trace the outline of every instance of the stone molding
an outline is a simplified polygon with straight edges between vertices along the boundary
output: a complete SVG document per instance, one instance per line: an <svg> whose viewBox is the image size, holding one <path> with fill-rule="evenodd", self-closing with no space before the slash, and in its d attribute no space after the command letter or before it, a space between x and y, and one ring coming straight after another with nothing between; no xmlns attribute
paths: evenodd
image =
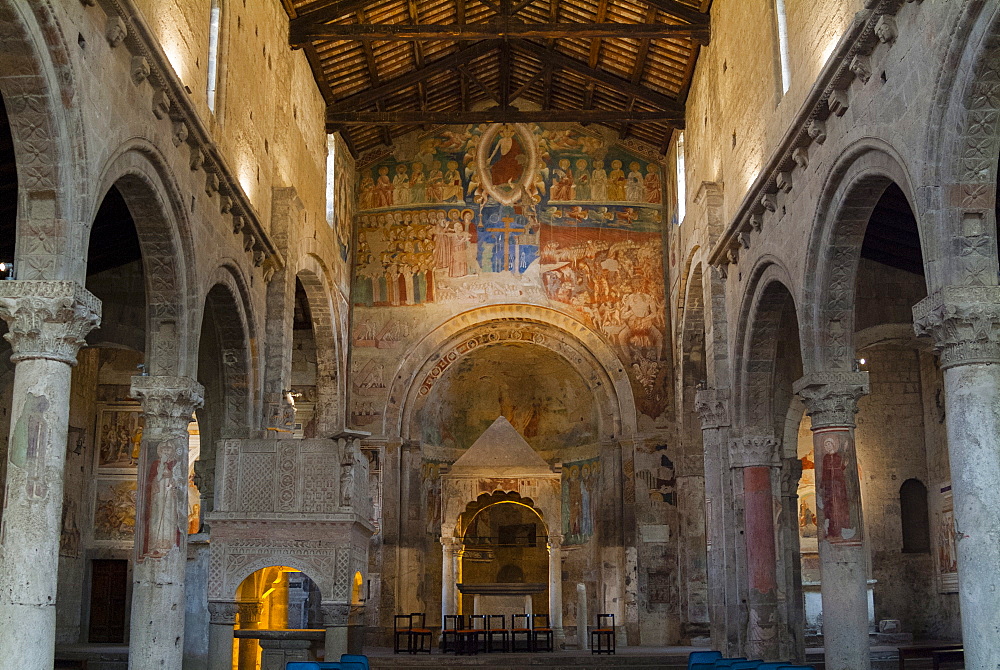
<svg viewBox="0 0 1000 670"><path fill-rule="evenodd" d="M215 601L209 600L208 607L211 624L226 625L234 625L236 624L239 607L237 603L232 601Z"/></svg>
<svg viewBox="0 0 1000 670"><path fill-rule="evenodd" d="M812 430L830 427L854 427L859 398L869 393L869 377L867 372L839 372L821 372L809 374L795 382L793 390L803 401L807 408L806 413L812 418Z"/></svg>
<svg viewBox="0 0 1000 670"><path fill-rule="evenodd" d="M195 380L185 377L159 376L133 376L131 384L130 395L140 400L146 422L147 430L157 429L164 432L186 434L194 410L204 406L204 387Z"/></svg>
<svg viewBox="0 0 1000 670"><path fill-rule="evenodd" d="M697 390L695 400L695 408L701 418L703 430L730 426L730 418L729 407L730 393L729 389L710 389Z"/></svg>
<svg viewBox="0 0 1000 670"><path fill-rule="evenodd" d="M348 625L350 612L350 605L345 603L337 603L321 602L320 608L322 616L323 626L327 628L336 627L344 627Z"/></svg>
<svg viewBox="0 0 1000 670"><path fill-rule="evenodd" d="M85 336L99 325L101 317L101 302L81 285L71 281L11 280L0 282L0 317L7 322L9 331L4 337L13 347L12 362L34 359L48 359L76 366L76 354L85 344Z"/></svg>
<svg viewBox="0 0 1000 670"><path fill-rule="evenodd" d="M776 467L780 465L778 457L782 441L773 436L744 436L744 437L732 439L729 445L731 468L762 467Z"/></svg>
<svg viewBox="0 0 1000 670"><path fill-rule="evenodd" d="M950 286L942 289L923 300L913 307L914 327L917 336L929 336L934 339L936 350L940 353L942 369L965 365L1000 363L1000 286Z"/></svg>
<svg viewBox="0 0 1000 670"><path fill-rule="evenodd" d="M803 164L795 155L804 156L812 144L824 144L831 125L844 115L850 104L850 89L855 81L863 88L878 65L871 63L871 55L880 44L891 48L897 36L895 17L905 3L901 0L866 0L865 5L848 28L817 78L804 104L757 178L749 188L730 222L709 255L709 264L721 268L738 263L740 254L748 248L740 242L740 235L759 229L763 223L773 224L780 208L770 208L771 199L780 189L779 180L788 185L789 191L794 184L795 169L806 170L808 159ZM806 178L797 183L810 183Z"/></svg>

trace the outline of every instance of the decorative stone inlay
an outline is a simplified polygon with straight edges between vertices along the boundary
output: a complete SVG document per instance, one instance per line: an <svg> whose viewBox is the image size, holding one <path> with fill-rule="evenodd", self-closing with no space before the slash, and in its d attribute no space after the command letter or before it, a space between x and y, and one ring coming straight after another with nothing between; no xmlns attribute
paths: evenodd
<svg viewBox="0 0 1000 670"><path fill-rule="evenodd" d="M234 625L236 624L239 607L236 602L228 601L209 601L208 606L210 618L210 623L222 625Z"/></svg>
<svg viewBox="0 0 1000 670"><path fill-rule="evenodd" d="M761 467L775 467L779 465L778 455L781 441L773 436L745 436L730 441L730 460L732 468Z"/></svg>
<svg viewBox="0 0 1000 670"><path fill-rule="evenodd" d="M695 403L695 408L701 417L703 429L711 429L723 427L730 425L729 405L730 393L729 389L704 389L696 392Z"/></svg>
<svg viewBox="0 0 1000 670"><path fill-rule="evenodd" d="M942 289L923 300L913 307L914 327L917 336L930 336L934 338L943 368L974 364L1000 363L1000 286L951 286Z"/></svg>
<svg viewBox="0 0 1000 670"><path fill-rule="evenodd" d="M812 430L825 427L855 427L855 416L858 410L858 400L869 393L869 380L867 372L844 372L820 372L807 375L795 382L793 389L803 400L807 408L807 414L812 418Z"/></svg>
<svg viewBox="0 0 1000 670"><path fill-rule="evenodd" d="M155 427L165 432L186 433L193 411L204 404L204 387L194 380L186 377L158 376L134 376L132 380L130 392L131 396L140 399L146 421L147 429Z"/></svg>
<svg viewBox="0 0 1000 670"><path fill-rule="evenodd" d="M76 365L76 355L85 342L86 335L100 323L101 303L95 296L77 283L69 281L0 281L0 316L7 322L9 332L4 336L13 348L12 362L32 359L48 359Z"/></svg>

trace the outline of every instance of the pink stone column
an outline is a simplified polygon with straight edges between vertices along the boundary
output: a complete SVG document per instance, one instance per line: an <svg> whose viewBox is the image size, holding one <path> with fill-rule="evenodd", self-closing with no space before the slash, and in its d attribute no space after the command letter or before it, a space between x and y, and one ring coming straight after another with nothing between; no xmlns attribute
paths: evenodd
<svg viewBox="0 0 1000 670"><path fill-rule="evenodd" d="M6 492L0 536L0 670L50 670L53 666L56 625L56 599L64 467L69 413L71 369L87 334L100 323L101 303L81 286L71 281L12 281L0 281L0 316L9 324L6 338L13 348L11 360L15 365L9 435Z"/></svg>
<svg viewBox="0 0 1000 670"><path fill-rule="evenodd" d="M868 570L864 543L861 498L854 438L855 417L858 400L868 392L868 372L828 372L809 375L795 383L795 390L805 403L812 421L818 516L818 528L825 662L827 670L868 670L870 666L867 584Z"/></svg>
<svg viewBox="0 0 1000 670"><path fill-rule="evenodd" d="M913 309L916 334L934 337L943 369L949 461L953 494L962 631L966 667L972 669L1000 668L1000 645L997 638L1000 625L1000 480L1000 287L986 287L947 287L923 300Z"/></svg>
<svg viewBox="0 0 1000 670"><path fill-rule="evenodd" d="M767 660L780 660L780 620L777 595L777 558L774 519L774 494L772 484L772 469L779 465L778 456L779 440L769 436L748 436L732 441L730 456L732 467L742 469L744 508L745 547L747 566L747 653L749 657Z"/></svg>
<svg viewBox="0 0 1000 670"><path fill-rule="evenodd" d="M158 668L166 670L181 670L183 655L188 498L188 427L194 410L202 405L204 392L200 384L187 377L137 376L132 379L131 395L141 400L144 426L138 470L129 667L135 670Z"/></svg>

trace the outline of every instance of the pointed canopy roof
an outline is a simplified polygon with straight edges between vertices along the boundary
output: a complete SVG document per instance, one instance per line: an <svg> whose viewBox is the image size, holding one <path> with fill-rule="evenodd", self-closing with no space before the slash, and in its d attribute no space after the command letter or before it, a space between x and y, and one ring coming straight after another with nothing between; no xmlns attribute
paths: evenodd
<svg viewBox="0 0 1000 670"><path fill-rule="evenodd" d="M505 417L500 416L452 466L448 474L453 475L482 475L495 477L552 475L552 470L548 464L524 439Z"/></svg>

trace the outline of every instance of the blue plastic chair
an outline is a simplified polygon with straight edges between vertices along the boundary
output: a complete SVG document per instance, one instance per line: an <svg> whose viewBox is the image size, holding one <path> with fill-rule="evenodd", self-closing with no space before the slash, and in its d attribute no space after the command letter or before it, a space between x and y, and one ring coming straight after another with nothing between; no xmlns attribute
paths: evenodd
<svg viewBox="0 0 1000 670"><path fill-rule="evenodd" d="M346 661L342 661L337 664L331 664L342 670L367 670L367 665L360 662Z"/></svg>
<svg viewBox="0 0 1000 670"><path fill-rule="evenodd" d="M732 670L733 665L740 662L744 662L748 660L744 657L740 657L736 658L731 658L723 659L716 661L714 666L715 670Z"/></svg>
<svg viewBox="0 0 1000 670"><path fill-rule="evenodd" d="M706 670L713 667L716 660L722 659L722 654L717 651L701 651L689 653L687 670ZM703 666L703 668L699 668L695 666Z"/></svg>
<svg viewBox="0 0 1000 670"><path fill-rule="evenodd" d="M357 664L361 664L364 670L370 670L369 660L366 655L350 654L343 654L340 658L340 663L346 663L348 662Z"/></svg>
<svg viewBox="0 0 1000 670"><path fill-rule="evenodd" d="M795 665L786 664L778 666L775 670L815 670L814 666L802 665Z"/></svg>
<svg viewBox="0 0 1000 670"><path fill-rule="evenodd" d="M780 668L784 668L789 665L789 662L783 661L779 662L769 662L763 663L759 666L757 670L777 670Z"/></svg>
<svg viewBox="0 0 1000 670"><path fill-rule="evenodd" d="M316 662L288 662L286 665L286 670L320 670L324 667ZM340 667L339 665L335 665L336 669Z"/></svg>
<svg viewBox="0 0 1000 670"><path fill-rule="evenodd" d="M762 666L763 661L759 660L753 660L749 661L741 662L732 665L730 670L757 670Z"/></svg>

